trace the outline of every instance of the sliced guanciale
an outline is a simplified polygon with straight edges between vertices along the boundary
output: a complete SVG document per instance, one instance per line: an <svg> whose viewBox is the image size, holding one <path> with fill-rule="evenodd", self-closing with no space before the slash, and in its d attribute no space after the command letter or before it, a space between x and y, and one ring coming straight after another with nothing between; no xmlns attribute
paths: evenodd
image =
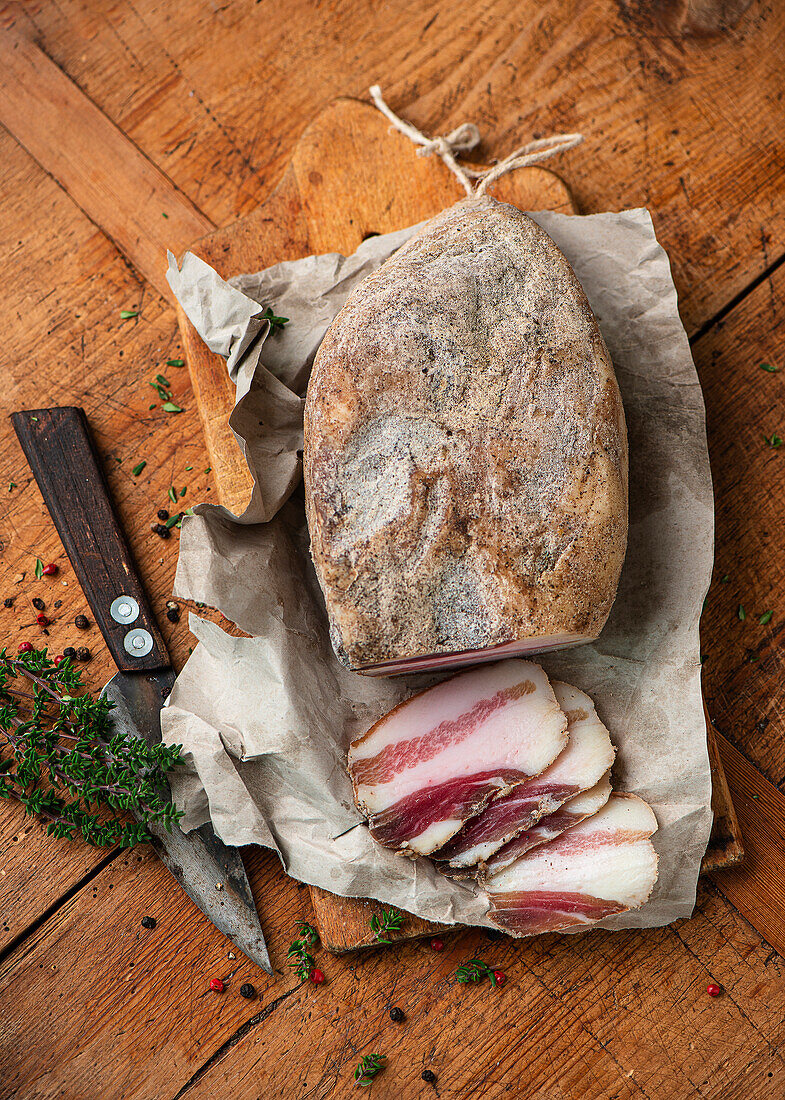
<svg viewBox="0 0 785 1100"><path fill-rule="evenodd" d="M480 812L488 802L545 770L567 745L567 722L543 669L529 661L511 660L461 673L402 702L350 746L348 767L358 808L366 815L372 835L383 845L415 855L428 855L445 844L469 818Z"/></svg>
<svg viewBox="0 0 785 1100"><path fill-rule="evenodd" d="M487 879L486 888L490 904L489 917L499 927L516 936L527 936L545 932L571 931L590 926L606 917L640 907L649 897L657 879L657 856L650 838L657 828L656 816L646 802L633 795L613 793L603 808L553 841L530 850L507 867Z"/></svg>
<svg viewBox="0 0 785 1100"><path fill-rule="evenodd" d="M593 787L611 767L615 754L608 731L598 717L592 700L580 690L564 683L553 682L552 687L558 703L567 718L569 742L555 762L540 775L516 786L509 794L491 801L480 814L469 820L445 846L433 854L435 859L447 861L452 869L468 868L487 861L493 854L518 835L580 793Z"/></svg>
<svg viewBox="0 0 785 1100"><path fill-rule="evenodd" d="M487 860L480 872L485 879L501 870L527 851L556 839L569 829L595 814L608 802L612 789L609 774L606 774L593 788L578 795L564 804L554 812L540 819L530 828L521 833L502 847Z"/></svg>
<svg viewBox="0 0 785 1100"><path fill-rule="evenodd" d="M316 355L306 398L303 455L306 507L314 565L323 590L335 654L350 668L366 674L391 674L494 660L582 643L598 637L614 600L627 540L627 444L624 414L612 363L587 298L565 256L535 222L512 206L481 195L439 213L352 292L331 325Z"/></svg>

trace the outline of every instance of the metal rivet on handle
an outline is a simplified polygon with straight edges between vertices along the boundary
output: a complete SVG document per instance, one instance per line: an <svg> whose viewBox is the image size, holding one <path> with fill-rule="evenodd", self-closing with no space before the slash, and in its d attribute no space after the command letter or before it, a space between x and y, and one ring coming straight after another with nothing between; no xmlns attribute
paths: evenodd
<svg viewBox="0 0 785 1100"><path fill-rule="evenodd" d="M153 649L153 638L149 631L141 628L137 628L128 632L124 638L124 647L127 653L133 657L137 658L141 658L147 655Z"/></svg>
<svg viewBox="0 0 785 1100"><path fill-rule="evenodd" d="M140 615L140 611L138 603L133 597L125 595L120 595L114 599L110 607L110 613L113 619L118 623L126 625L136 621Z"/></svg>

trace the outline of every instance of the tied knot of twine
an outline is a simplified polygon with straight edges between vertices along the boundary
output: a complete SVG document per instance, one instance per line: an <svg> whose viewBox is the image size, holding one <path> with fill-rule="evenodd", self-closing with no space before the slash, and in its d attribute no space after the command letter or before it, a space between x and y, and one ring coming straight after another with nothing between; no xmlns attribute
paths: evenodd
<svg viewBox="0 0 785 1100"><path fill-rule="evenodd" d="M484 194L490 184L511 171L539 163L575 147L585 139L578 133L557 135L533 141L517 149L489 169L476 170L458 163L457 156L475 149L482 139L478 126L472 123L464 123L445 136L429 138L410 123L396 115L385 102L379 86L370 87L370 93L375 105L394 127L420 147L417 151L418 156L438 155L449 169L459 180L468 196Z"/></svg>

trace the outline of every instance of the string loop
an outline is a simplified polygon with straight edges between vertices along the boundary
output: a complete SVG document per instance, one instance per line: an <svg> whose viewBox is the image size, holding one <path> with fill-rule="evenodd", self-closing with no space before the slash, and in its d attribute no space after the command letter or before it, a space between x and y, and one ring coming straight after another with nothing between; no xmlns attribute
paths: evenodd
<svg viewBox="0 0 785 1100"><path fill-rule="evenodd" d="M421 147L417 151L418 156L438 155L460 182L468 196L484 194L490 185L507 173L542 162L571 149L582 143L584 139L580 133L555 135L533 141L516 150L488 169L476 170L458 163L457 157L474 149L481 142L481 133L474 123L463 123L446 136L429 138L410 123L402 119L391 110L384 100L379 85L370 88L370 93L376 107L385 115L395 128Z"/></svg>

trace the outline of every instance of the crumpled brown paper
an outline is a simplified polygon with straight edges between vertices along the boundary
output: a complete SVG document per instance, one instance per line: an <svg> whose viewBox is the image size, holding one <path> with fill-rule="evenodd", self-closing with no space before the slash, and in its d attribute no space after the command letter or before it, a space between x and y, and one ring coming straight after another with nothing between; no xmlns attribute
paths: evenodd
<svg viewBox="0 0 785 1100"><path fill-rule="evenodd" d="M366 678L345 670L330 650L322 598L309 560L300 475L302 397L316 349L328 325L352 288L413 233L416 227L366 241L353 256L325 255L288 263L226 283L196 257L186 255L181 272L170 257L169 282L193 323L213 349L226 356L239 398L231 421L257 483L250 506L239 520L217 506L199 505L183 527L175 593L216 607L253 637L241 640L192 615L191 628L200 642L180 675L162 719L166 741L183 743L190 767L172 783L188 829L209 819L227 844L259 843L276 849L289 875L346 896L371 896L434 920L487 925L485 901L469 885L444 878L429 860L409 861L376 845L353 805L345 764L348 742L400 698L437 677ZM646 798L657 814L660 876L652 898L641 910L605 920L604 927L658 926L690 913L711 822L711 786L701 697L698 622L713 563L713 504L701 391L680 317L669 265L645 210L580 217L546 213L532 215L570 259L594 309L614 362L625 405L630 443L630 533L627 557L614 610L598 642L542 658L546 671L589 692L619 749L613 784ZM284 330L269 334L261 314L268 305L291 320Z"/></svg>

